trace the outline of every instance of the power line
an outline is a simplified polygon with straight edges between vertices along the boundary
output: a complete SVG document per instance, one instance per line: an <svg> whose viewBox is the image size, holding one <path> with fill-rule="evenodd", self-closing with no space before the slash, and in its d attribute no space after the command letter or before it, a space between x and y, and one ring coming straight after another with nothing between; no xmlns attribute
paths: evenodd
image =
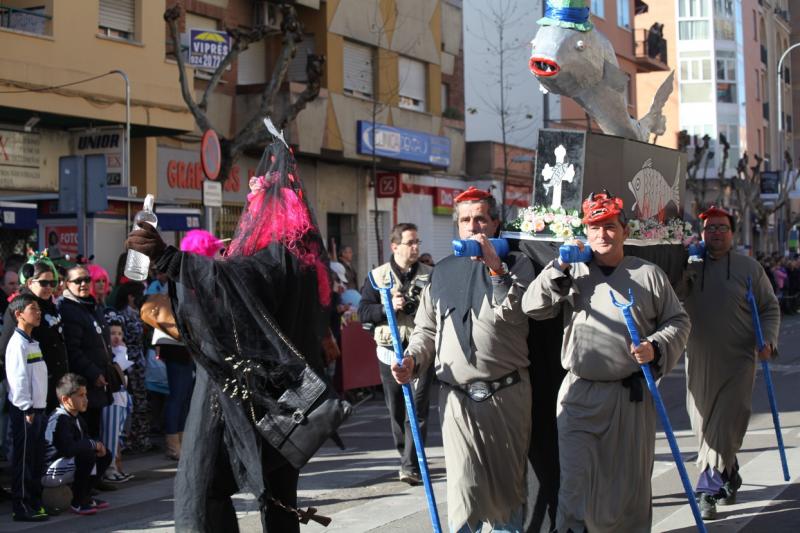
<svg viewBox="0 0 800 533"><path fill-rule="evenodd" d="M114 73L109 72L103 74L72 82L59 85L35 88L30 88L4 91L0 91L0 94L15 94L31 92L43 92L60 89L92 81L112 74Z"/></svg>

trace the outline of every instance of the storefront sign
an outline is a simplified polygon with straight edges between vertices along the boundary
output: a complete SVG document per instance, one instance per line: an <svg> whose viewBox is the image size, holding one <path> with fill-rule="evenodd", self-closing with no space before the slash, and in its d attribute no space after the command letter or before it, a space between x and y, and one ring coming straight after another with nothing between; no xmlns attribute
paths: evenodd
<svg viewBox="0 0 800 533"><path fill-rule="evenodd" d="M19 180L39 180L40 176L39 170L41 159L41 142L39 134L0 130L0 188L16 189L20 188Z"/></svg>
<svg viewBox="0 0 800 533"><path fill-rule="evenodd" d="M376 196L379 198L399 198L401 194L400 178L399 174L391 173L377 173L376 178Z"/></svg>
<svg viewBox="0 0 800 533"><path fill-rule="evenodd" d="M77 226L67 226L44 225L44 233L50 250L55 245L60 253L57 257L62 257L68 253L71 257L76 257L78 253L78 230ZM56 257L55 250L51 250L50 257Z"/></svg>
<svg viewBox="0 0 800 533"><path fill-rule="evenodd" d="M105 156L106 163L107 186L124 186L124 157L125 131L123 127L97 129L79 132L74 135L72 153L78 155L101 154Z"/></svg>
<svg viewBox="0 0 800 533"><path fill-rule="evenodd" d="M156 201L161 203L180 202L201 202L204 174L200 160L199 150L188 150L159 146L157 165L158 187ZM258 161L252 158L241 158L233 166L223 185L223 201L228 202L245 203L249 178L254 174Z"/></svg>
<svg viewBox="0 0 800 533"><path fill-rule="evenodd" d="M450 166L450 140L446 137L433 135L423 132L394 127L375 123L375 146L374 153L378 156L410 161L436 166L445 167ZM373 151L372 143L373 131L373 123L369 121L358 121L358 134L357 143L358 153L365 155L372 155Z"/></svg>
<svg viewBox="0 0 800 533"><path fill-rule="evenodd" d="M441 187L437 187L434 189L433 202L433 213L437 215L452 215L454 208L454 198L464 190L462 189Z"/></svg>
<svg viewBox="0 0 800 533"><path fill-rule="evenodd" d="M190 46L188 64L193 67L213 70L216 69L230 50L230 37L227 32L203 29L190 29Z"/></svg>
<svg viewBox="0 0 800 533"><path fill-rule="evenodd" d="M0 228L13 229L33 229L37 227L37 205L25 203L11 202L0 201Z"/></svg>
<svg viewBox="0 0 800 533"><path fill-rule="evenodd" d="M222 207L223 204L222 199L222 186L218 181L204 180L203 185L203 205L206 207Z"/></svg>

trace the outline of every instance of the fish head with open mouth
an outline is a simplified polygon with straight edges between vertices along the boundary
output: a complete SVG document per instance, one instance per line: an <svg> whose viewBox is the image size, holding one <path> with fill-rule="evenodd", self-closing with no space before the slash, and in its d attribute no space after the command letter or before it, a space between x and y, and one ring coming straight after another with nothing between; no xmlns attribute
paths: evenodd
<svg viewBox="0 0 800 533"><path fill-rule="evenodd" d="M594 30L585 32L556 26L542 26L531 43L532 49L529 65L530 70L547 90L556 94L571 95L600 83L603 78L605 61L609 52L613 55L613 50L606 38Z"/></svg>

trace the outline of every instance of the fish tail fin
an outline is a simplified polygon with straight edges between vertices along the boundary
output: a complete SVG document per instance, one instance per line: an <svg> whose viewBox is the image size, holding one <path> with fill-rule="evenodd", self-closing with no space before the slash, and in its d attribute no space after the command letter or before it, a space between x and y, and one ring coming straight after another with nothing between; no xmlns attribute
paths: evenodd
<svg viewBox="0 0 800 533"><path fill-rule="evenodd" d="M652 104L649 111L639 122L642 130L646 132L648 137L650 133L657 135L663 135L666 130L666 118L662 113L663 108L673 90L674 78L675 74L673 70L662 83L656 93Z"/></svg>

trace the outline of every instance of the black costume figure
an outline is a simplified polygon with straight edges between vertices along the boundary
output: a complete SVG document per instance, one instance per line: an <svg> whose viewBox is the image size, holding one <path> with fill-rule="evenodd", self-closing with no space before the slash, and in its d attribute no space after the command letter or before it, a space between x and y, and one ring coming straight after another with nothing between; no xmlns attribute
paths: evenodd
<svg viewBox="0 0 800 533"><path fill-rule="evenodd" d="M263 529L271 533L299 532L296 498L299 470L291 465L262 437L255 425L290 383L295 383L307 364L322 376L321 339L328 323L324 307L329 303L330 291L327 257L294 168L294 159L282 142L276 142L265 151L256 177L251 179L249 200L226 258L216 260L166 247L154 229L133 231L127 245L152 257L158 270L169 275L170 297L181 337L199 366L176 480L175 531L232 532L239 531L231 495L243 489L254 494L261 504ZM304 361L292 351L289 342L305 357Z"/></svg>

